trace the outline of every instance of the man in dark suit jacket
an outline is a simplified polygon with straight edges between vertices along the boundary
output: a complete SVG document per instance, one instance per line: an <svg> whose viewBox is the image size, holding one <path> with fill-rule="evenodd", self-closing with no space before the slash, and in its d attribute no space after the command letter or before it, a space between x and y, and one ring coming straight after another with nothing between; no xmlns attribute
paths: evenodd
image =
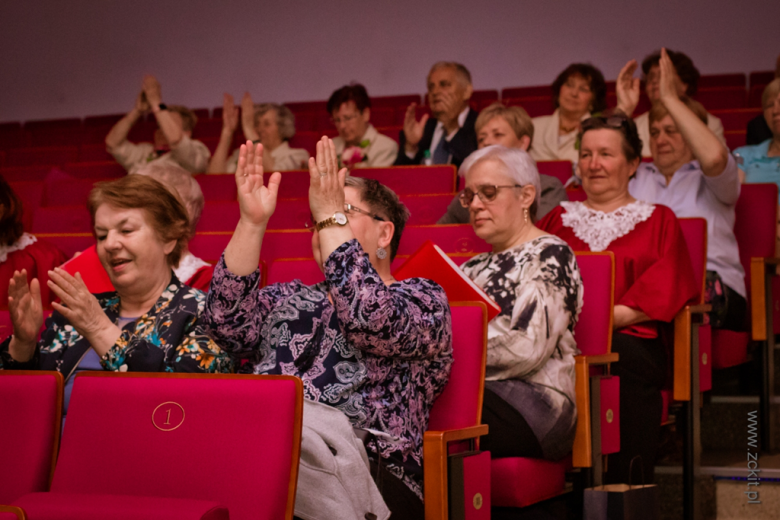
<svg viewBox="0 0 780 520"><path fill-rule="evenodd" d="M435 164L452 164L459 166L468 155L477 149L477 141L474 126L478 114L470 108L469 101L473 90L469 71L462 64L451 62L439 62L432 67L427 79L428 101L433 118L425 114L420 121L416 121L416 103L412 103L408 108L405 117L404 128L399 137L399 152L394 165Z"/></svg>

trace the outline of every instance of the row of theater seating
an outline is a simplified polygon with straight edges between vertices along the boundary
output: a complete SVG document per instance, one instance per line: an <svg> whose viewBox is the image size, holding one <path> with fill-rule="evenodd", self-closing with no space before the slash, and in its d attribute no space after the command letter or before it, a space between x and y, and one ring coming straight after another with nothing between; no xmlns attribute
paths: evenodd
<svg viewBox="0 0 780 520"><path fill-rule="evenodd" d="M23 125L18 122L0 123L0 150L47 146L72 146L101 144L109 130L124 114L90 116L82 120L77 118L29 121ZM755 72L750 75L750 91L745 88L746 74L726 74L700 77L698 98L710 111L730 109L759 108L763 86L773 78L773 72ZM552 113L554 107L549 86L504 88L499 94L499 90L477 90L472 97L472 106L478 110L500 99L506 104L523 106L532 117ZM375 97L372 101L372 123L392 137L403 123L405 111L411 102L419 103L418 118L426 111L425 96L411 94L406 95ZM321 133L333 130L329 115L326 110L326 101L288 102L287 106L296 114L296 127L299 133L314 132ZM194 110L200 121L195 131L196 137L210 141L209 146L215 147L222 128L221 114L222 110L220 106L212 110L204 108ZM155 121L149 118L136 124L129 136L132 141L149 141L156 127ZM616 101L614 82L608 82L608 106L614 106ZM643 93L637 110L642 113L650 106ZM87 148L82 154L94 160L99 151ZM243 139L240 128L236 133L236 143Z"/></svg>

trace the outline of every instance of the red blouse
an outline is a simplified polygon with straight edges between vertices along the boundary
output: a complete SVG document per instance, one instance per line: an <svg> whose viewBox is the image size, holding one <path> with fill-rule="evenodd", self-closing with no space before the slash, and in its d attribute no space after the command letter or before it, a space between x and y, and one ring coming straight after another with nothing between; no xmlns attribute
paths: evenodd
<svg viewBox="0 0 780 520"><path fill-rule="evenodd" d="M700 290L695 282L692 266L683 234L674 213L664 205L655 205L652 215L646 220L637 224L632 231L610 243L606 250L615 253L615 305L623 305L642 311L655 321L641 322L619 330L624 333L652 339L658 335L657 321L670 322L687 303L695 300ZM590 251L589 245L576 236L572 228L564 226L561 217L566 211L563 207L558 206L537 223L537 227L563 239L576 251ZM587 306L587 290L584 297Z"/></svg>
<svg viewBox="0 0 780 520"><path fill-rule="evenodd" d="M26 269L28 283L36 277L39 281L43 308L50 308L51 302L55 300L56 296L47 286L48 272L68 260L67 256L55 246L40 239L21 250L8 253L6 261L0 263L0 308L6 309L8 304L8 287L14 271Z"/></svg>

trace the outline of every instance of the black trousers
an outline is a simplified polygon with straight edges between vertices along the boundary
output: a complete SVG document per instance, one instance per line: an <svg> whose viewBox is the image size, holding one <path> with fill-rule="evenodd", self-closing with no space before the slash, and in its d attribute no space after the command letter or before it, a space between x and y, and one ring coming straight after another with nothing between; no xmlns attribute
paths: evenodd
<svg viewBox="0 0 780 520"><path fill-rule="evenodd" d="M661 338L647 339L617 332L613 334L612 351L619 353L619 361L611 365L611 373L620 377L620 436L621 448L619 453L608 456L607 469L605 476L605 483L615 483L648 484L653 482L655 461L658 449L661 424L662 404L661 390L666 376L666 350ZM641 460L635 460L632 476L629 475L631 460L638 456Z"/></svg>
<svg viewBox="0 0 780 520"><path fill-rule="evenodd" d="M543 458L543 453L539 442L527 422L517 410L490 390L485 387L483 400L482 423L489 426L489 434L480 438L480 449L484 451L491 451L491 458L514 457Z"/></svg>

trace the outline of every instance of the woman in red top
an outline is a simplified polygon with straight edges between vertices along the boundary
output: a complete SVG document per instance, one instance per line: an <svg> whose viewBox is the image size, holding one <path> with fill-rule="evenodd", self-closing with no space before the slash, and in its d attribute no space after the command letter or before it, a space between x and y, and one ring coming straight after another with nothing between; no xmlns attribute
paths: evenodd
<svg viewBox="0 0 780 520"><path fill-rule="evenodd" d="M67 256L55 246L44 241L40 241L34 236L23 231L22 217L23 213L22 203L5 180L0 176L0 309L8 309L8 291L9 283L15 271L25 270L29 281L37 277L41 283L41 299L45 308L50 308L50 303L56 297L49 289L46 283L48 279L48 272L68 260Z"/></svg>
<svg viewBox="0 0 780 520"><path fill-rule="evenodd" d="M628 185L640 162L642 144L633 121L620 113L607 118L595 117L583 122L580 135L579 168L587 200L583 202L564 202L539 222L539 227L562 238L576 251L612 251L616 260L612 350L620 355L619 363L612 365L612 373L620 377L620 414L621 452L610 456L605 480L610 483L629 482L629 466L631 459L638 455L642 457L645 483L652 482L659 437L662 407L661 390L666 374L666 349L659 336L659 322L670 322L686 303L699 295L684 238L674 213L667 207L636 200L629 194ZM587 290L583 302L587 306Z"/></svg>

